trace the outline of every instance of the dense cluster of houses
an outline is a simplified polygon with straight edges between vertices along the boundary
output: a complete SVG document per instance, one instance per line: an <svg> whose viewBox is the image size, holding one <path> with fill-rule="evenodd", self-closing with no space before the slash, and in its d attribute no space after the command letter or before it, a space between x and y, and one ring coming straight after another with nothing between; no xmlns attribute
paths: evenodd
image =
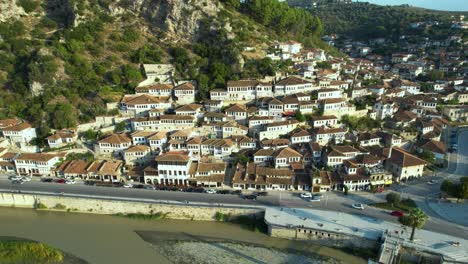
<svg viewBox="0 0 468 264"><path fill-rule="evenodd" d="M336 190L358 191L382 188L396 182L422 176L430 162L444 165L447 148L441 139L451 121L466 121L468 115L467 96L468 87L462 76L433 83L433 92L422 92L421 85L414 77L430 69L411 54L394 54L389 60L389 66L382 64L376 55L374 59L354 58L336 58L329 56L322 50L304 50L301 43L291 41L275 44L275 52L267 55L274 60L292 60L294 64L287 75L279 75L259 80L244 80L228 81L225 89L210 90L210 99L196 102L197 82L174 82L172 65L142 65L148 78L135 88L135 93L124 96L119 103L114 105L127 123L127 131L108 133L94 142L94 161L67 159L64 152L11 152L11 148L23 149L36 135L35 129L24 120L14 119L0 120L0 171L15 172L22 175L72 177L106 182L139 181L149 184L206 186L215 187L228 186L239 189L272 190L308 190L318 192ZM57 131L46 139L50 149L59 149L77 141L76 131L68 130ZM369 130L354 130L342 122L344 116L375 120L382 126ZM434 157L433 162L422 158L428 153Z"/></svg>

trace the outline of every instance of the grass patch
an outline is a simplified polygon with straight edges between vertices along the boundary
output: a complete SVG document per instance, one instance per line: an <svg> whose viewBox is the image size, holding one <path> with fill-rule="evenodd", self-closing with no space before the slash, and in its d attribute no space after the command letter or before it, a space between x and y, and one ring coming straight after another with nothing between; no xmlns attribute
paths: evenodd
<svg viewBox="0 0 468 264"><path fill-rule="evenodd" d="M216 212L215 217L216 221L225 222L229 221L230 218L230 214L220 213L222 212Z"/></svg>
<svg viewBox="0 0 468 264"><path fill-rule="evenodd" d="M54 207L54 209L65 210L66 208L66 206L60 203L57 203Z"/></svg>
<svg viewBox="0 0 468 264"><path fill-rule="evenodd" d="M36 205L36 209L47 209L48 207L44 204L40 202Z"/></svg>
<svg viewBox="0 0 468 264"><path fill-rule="evenodd" d="M379 203L369 204L371 206L383 209L385 209L393 211L399 211L408 212L412 209L417 207L416 202L415 204L414 200L408 198L408 199L401 200L400 203L396 204L393 205L387 202L383 203Z"/></svg>
<svg viewBox="0 0 468 264"><path fill-rule="evenodd" d="M267 225L264 221L262 217L262 219L256 219L251 217L245 216L239 216L229 221L232 223L237 224L243 227L255 232L267 234L268 230L268 226Z"/></svg>
<svg viewBox="0 0 468 264"><path fill-rule="evenodd" d="M5 264L10 263L62 263L64 256L60 251L49 246L41 243L26 241L2 241L0 244L0 262Z"/></svg>
<svg viewBox="0 0 468 264"><path fill-rule="evenodd" d="M131 218L131 219L150 220L158 220L165 219L168 213L164 213L159 212L152 214L135 213L125 214L121 213L115 214L115 216Z"/></svg>

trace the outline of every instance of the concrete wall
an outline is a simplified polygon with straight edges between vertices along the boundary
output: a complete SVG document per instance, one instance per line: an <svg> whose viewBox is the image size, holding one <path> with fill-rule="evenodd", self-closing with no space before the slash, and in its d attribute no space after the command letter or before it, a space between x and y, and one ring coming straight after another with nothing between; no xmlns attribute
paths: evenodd
<svg viewBox="0 0 468 264"><path fill-rule="evenodd" d="M215 220L215 214L218 212L225 214L229 214L233 217L244 215L255 215L259 216L263 215L264 210L259 209L231 208L200 206L161 204L154 203L134 202L107 200L82 198L58 196L35 195L11 193L0 193L0 206L32 208L37 208L39 204L44 205L51 210L61 210L77 212L103 214L116 214L120 213L127 214L133 213L152 214L160 213L165 214L167 218L174 219L204 220L208 221Z"/></svg>
<svg viewBox="0 0 468 264"><path fill-rule="evenodd" d="M306 228L298 228L294 227L288 228L269 225L269 229L268 232L270 236L275 237L290 239L301 240L309 240L313 241L322 245L333 247L349 247L370 248L374 248L378 245L377 241L367 239L359 237L336 233L329 232L321 230L317 230Z"/></svg>

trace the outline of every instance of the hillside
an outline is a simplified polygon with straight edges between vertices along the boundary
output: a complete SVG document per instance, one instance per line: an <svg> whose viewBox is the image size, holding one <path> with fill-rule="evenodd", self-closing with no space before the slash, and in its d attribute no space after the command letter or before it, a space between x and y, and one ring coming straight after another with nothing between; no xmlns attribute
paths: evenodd
<svg viewBox="0 0 468 264"><path fill-rule="evenodd" d="M311 1L305 0L289 0L288 2L291 6L303 8L308 10L314 15L318 16L324 22L326 34L343 34L358 39L363 39L383 37L390 37L397 40L402 34L417 34L423 36L429 35L445 39L447 30L451 26L452 15L466 14L466 12L451 12L437 11L406 6L382 6L363 2L346 4L332 3L324 3L314 7L311 5ZM440 22L438 30L427 32L416 32L410 27L410 23L421 21L435 21Z"/></svg>
<svg viewBox="0 0 468 264"><path fill-rule="evenodd" d="M52 128L72 127L79 123L91 121L95 116L107 114L106 103L118 101L124 93L132 93L136 84L144 78L139 66L143 63L171 63L176 66L176 79L197 80L200 99L206 98L209 90L218 87L224 87L227 80L243 78L255 75L270 73L281 66L268 61L256 59L259 55L254 53L248 54L242 51L246 46L265 50L273 41L292 39L303 41L306 46L323 45L320 41L322 26L320 20L303 10L290 8L287 4L273 0L251 1L240 6L239 1L227 0L118 0L5 0L0 3L0 110L0 118L17 116L30 121L44 135Z"/></svg>

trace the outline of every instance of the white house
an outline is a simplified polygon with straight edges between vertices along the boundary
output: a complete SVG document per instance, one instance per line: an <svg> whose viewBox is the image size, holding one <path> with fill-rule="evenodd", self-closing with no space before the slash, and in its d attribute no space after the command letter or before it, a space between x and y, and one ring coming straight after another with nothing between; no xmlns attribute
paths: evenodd
<svg viewBox="0 0 468 264"><path fill-rule="evenodd" d="M169 185L188 185L189 171L192 161L190 157L185 153L173 152L169 152L160 155L156 157L157 169L157 176L151 176L151 182L155 182L160 184ZM149 181L148 180L146 174L145 176L145 182Z"/></svg>
<svg viewBox="0 0 468 264"><path fill-rule="evenodd" d="M123 151L124 150L130 147L132 143L132 138L131 138L126 134L111 134L103 139L99 140L95 146L95 152L99 155L113 155L117 156L118 155L122 155Z"/></svg>
<svg viewBox="0 0 468 264"><path fill-rule="evenodd" d="M427 164L427 162L411 154L400 148L395 147L391 147L388 151L388 156L386 162L387 169L392 173L395 180L398 181L421 177L423 174L424 168Z"/></svg>
<svg viewBox="0 0 468 264"><path fill-rule="evenodd" d="M14 160L16 169L16 171L19 175L36 176L54 176L54 170L59 162L63 159L63 155L54 154L38 153L24 153L18 157Z"/></svg>
<svg viewBox="0 0 468 264"><path fill-rule="evenodd" d="M313 84L313 83L307 80L299 78L300 77L291 76L277 82L274 86L274 90L275 96L287 95L299 93L309 92L313 90L314 89Z"/></svg>
<svg viewBox="0 0 468 264"><path fill-rule="evenodd" d="M46 138L48 144L50 148L57 148L68 145L74 143L77 138L77 135L71 131L63 130L62 131L58 131L52 135Z"/></svg>
<svg viewBox="0 0 468 264"><path fill-rule="evenodd" d="M142 113L146 113L153 109L167 109L171 108L172 104L171 105L170 97L159 97L151 95L145 94L139 95L125 95L123 99L121 100L120 104L122 111L126 112L131 114L138 115Z"/></svg>
<svg viewBox="0 0 468 264"><path fill-rule="evenodd" d="M259 139L262 140L267 138L269 139L273 139L278 138L282 135L286 135L297 127L299 123L297 120L286 120L288 121L283 121L266 124L266 126L264 130L259 132Z"/></svg>
<svg viewBox="0 0 468 264"><path fill-rule="evenodd" d="M15 125L3 128L3 134L5 138L9 140L9 142L13 144L18 143L24 143L28 144L31 140L37 137L36 133L36 129L31 126L28 122L24 121L20 123Z"/></svg>
<svg viewBox="0 0 468 264"><path fill-rule="evenodd" d="M190 82L186 82L177 86L173 89L174 96L177 103L178 104L188 104L194 102L196 93L194 85Z"/></svg>

